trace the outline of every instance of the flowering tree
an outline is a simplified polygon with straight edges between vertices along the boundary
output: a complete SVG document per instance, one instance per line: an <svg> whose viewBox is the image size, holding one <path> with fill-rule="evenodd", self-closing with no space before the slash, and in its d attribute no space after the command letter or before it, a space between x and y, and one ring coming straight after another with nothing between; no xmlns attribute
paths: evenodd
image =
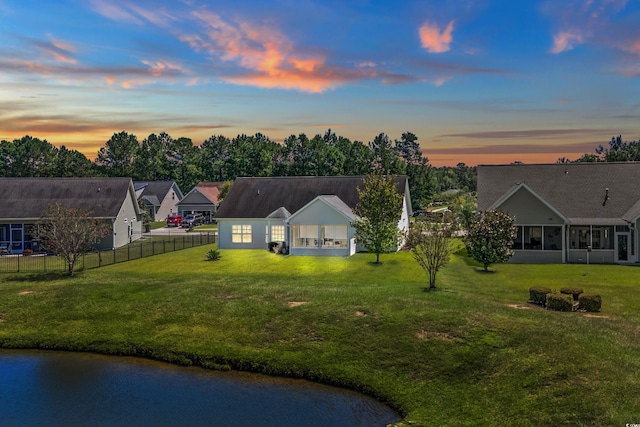
<svg viewBox="0 0 640 427"><path fill-rule="evenodd" d="M45 247L49 248L57 255L61 256L67 263L69 275L73 275L75 264L81 255L91 250L95 241L103 237L107 231L103 224L91 216L91 212L76 208L67 208L58 203L49 206L46 214L36 223L33 234L37 236Z"/></svg>
<svg viewBox="0 0 640 427"><path fill-rule="evenodd" d="M470 222L468 228L468 232L465 238L465 244L469 255L475 260L482 264L486 272L488 270L488 266L495 263L506 262L513 255L512 246L517 233L517 227L514 226L514 218L509 214L503 211L493 211L477 212L475 216Z"/></svg>

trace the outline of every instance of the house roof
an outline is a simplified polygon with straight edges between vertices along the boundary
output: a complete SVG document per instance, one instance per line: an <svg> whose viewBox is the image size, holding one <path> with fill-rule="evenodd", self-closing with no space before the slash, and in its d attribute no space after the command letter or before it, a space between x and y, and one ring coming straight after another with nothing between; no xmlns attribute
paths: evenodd
<svg viewBox="0 0 640 427"><path fill-rule="evenodd" d="M640 213L640 185L640 162L622 162L620 163L586 163L519 165L478 165L478 210L486 210L500 204L505 195L517 186L523 184L551 206L572 223L582 223L595 220L616 224L637 218Z"/></svg>
<svg viewBox="0 0 640 427"><path fill-rule="evenodd" d="M0 218L7 219L37 219L45 215L50 204L59 203L66 207L72 207L90 211L98 218L116 218L128 194L135 196L130 178L0 178Z"/></svg>
<svg viewBox="0 0 640 427"><path fill-rule="evenodd" d="M216 215L217 218L265 218L278 209L282 207L289 212L296 212L317 197L322 195L331 196L337 196L349 209L353 209L360 200L356 189L362 186L364 176L308 177L273 177L269 178L255 177L237 178L234 183ZM408 191L407 176L396 176L396 181L398 192L403 195Z"/></svg>
<svg viewBox="0 0 640 427"><path fill-rule="evenodd" d="M157 199L159 205L173 187L175 184L176 197L180 200L183 196L175 181L150 181L146 182L135 182L133 183L138 199L145 197L152 205ZM152 198L155 197L155 200Z"/></svg>
<svg viewBox="0 0 640 427"><path fill-rule="evenodd" d="M220 189L225 182L200 182L191 190L187 194L181 202L182 205L186 204L193 203L193 200L189 200L191 195L195 193L198 193L205 197L211 204L219 205L219 199Z"/></svg>

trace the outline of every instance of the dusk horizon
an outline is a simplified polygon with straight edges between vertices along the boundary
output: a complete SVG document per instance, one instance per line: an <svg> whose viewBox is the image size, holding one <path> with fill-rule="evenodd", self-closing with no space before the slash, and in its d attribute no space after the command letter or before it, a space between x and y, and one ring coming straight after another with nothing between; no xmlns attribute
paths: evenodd
<svg viewBox="0 0 640 427"><path fill-rule="evenodd" d="M28 135L77 150L92 160L113 134L124 130L141 140L164 131L174 138L187 137L197 146L210 137L261 133L280 144L289 136L303 133L311 138L330 129L338 135L367 143L383 132L393 140L408 132L416 134L424 154L434 166L523 163L555 163L559 157L573 160L620 135L627 141L638 140L640 112L640 3L621 0L522 1L514 4L491 0L476 1L320 2L136 1L34 1L0 0L0 140L13 140Z"/></svg>

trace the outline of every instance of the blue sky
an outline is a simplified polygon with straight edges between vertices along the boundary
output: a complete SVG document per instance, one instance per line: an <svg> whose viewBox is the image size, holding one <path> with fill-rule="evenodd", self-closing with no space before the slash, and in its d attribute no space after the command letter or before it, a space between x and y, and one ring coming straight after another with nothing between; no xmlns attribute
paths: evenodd
<svg viewBox="0 0 640 427"><path fill-rule="evenodd" d="M437 166L464 163L554 162L559 157L575 158L620 134L629 141L640 138L640 0L497 1L493 0L429 1L242 1L0 0L0 139L10 140L28 134L84 152L91 160L113 133L123 130L136 134L140 141L152 133L166 132L175 138L186 135L198 145L211 135L233 136L260 132L279 142L291 134L306 133L309 137L331 128L337 134L367 143L382 131L397 140L406 130L416 134L426 156Z"/></svg>

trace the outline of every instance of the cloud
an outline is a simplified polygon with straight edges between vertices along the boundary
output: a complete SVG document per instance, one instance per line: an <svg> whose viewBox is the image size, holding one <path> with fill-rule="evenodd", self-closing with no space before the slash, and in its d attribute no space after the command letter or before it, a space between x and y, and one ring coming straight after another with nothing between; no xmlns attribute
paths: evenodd
<svg viewBox="0 0 640 427"><path fill-rule="evenodd" d="M431 148L424 150L427 155L432 154L479 155L486 154L499 155L518 154L541 154L545 153L558 154L570 152L573 153L582 153L593 152L596 147L603 142L581 142L583 143L549 144L488 144L458 147Z"/></svg>
<svg viewBox="0 0 640 427"><path fill-rule="evenodd" d="M196 10L192 14L202 28L202 33L179 34L179 39L198 52L204 52L223 61L238 65L239 70L222 76L225 81L240 85L249 85L264 88L277 88L290 89L314 93L319 93L353 81L380 77L378 71L371 67L346 68L328 65L324 55L313 52L299 53L290 41L276 28L241 20L225 20L220 15L204 10Z"/></svg>
<svg viewBox="0 0 640 427"><path fill-rule="evenodd" d="M131 24L142 25L146 22L162 27L166 27L176 18L161 8L146 9L132 2L118 2L114 0L91 0L90 5L95 12L107 18L118 22Z"/></svg>
<svg viewBox="0 0 640 427"><path fill-rule="evenodd" d="M419 28L419 34L422 46L426 50L431 53L443 53L449 51L452 40L452 32L454 27L454 23L453 19L441 33L440 29L437 24L426 22Z"/></svg>
<svg viewBox="0 0 640 427"><path fill-rule="evenodd" d="M591 135L597 134L602 135L608 135L615 134L617 131L610 129L536 129L534 130L521 130L499 131L472 132L440 135L439 137L458 137L476 139L539 139L552 138L570 135L580 134Z"/></svg>
<svg viewBox="0 0 640 427"><path fill-rule="evenodd" d="M625 50L632 52L637 48L629 42L629 37L636 33L638 14L631 11L620 14L627 6L629 2L625 0L568 0L563 2L549 1L543 4L542 8L545 14L549 16L553 26L553 43L548 52L557 54L569 51L583 44L595 44L611 48Z"/></svg>
<svg viewBox="0 0 640 427"><path fill-rule="evenodd" d="M556 54L567 51L571 50L578 45L584 43L584 39L583 35L578 32L574 30L568 31L562 31L553 36L553 45L549 52Z"/></svg>

